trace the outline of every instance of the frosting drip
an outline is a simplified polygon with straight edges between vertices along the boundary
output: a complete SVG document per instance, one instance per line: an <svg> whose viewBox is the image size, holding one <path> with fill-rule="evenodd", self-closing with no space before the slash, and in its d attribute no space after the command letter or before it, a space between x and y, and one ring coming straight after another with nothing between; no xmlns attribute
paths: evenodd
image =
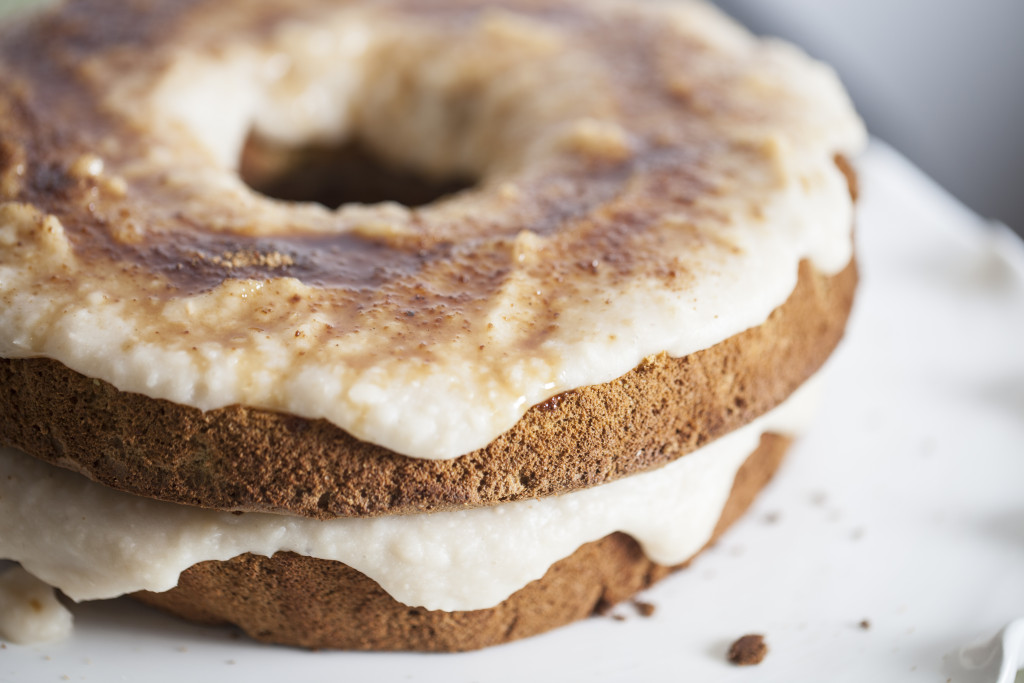
<svg viewBox="0 0 1024 683"><path fill-rule="evenodd" d="M71 633L73 619L70 611L59 602L51 587L19 567L14 567L0 573L0 637L19 644L46 642L60 640Z"/></svg>

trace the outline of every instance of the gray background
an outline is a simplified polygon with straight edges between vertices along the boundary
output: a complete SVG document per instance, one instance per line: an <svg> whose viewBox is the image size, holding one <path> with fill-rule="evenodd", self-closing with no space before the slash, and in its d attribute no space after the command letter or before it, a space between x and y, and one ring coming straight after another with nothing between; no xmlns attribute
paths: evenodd
<svg viewBox="0 0 1024 683"><path fill-rule="evenodd" d="M946 188L980 214L1003 221L1024 235L1024 0L717 0L717 4L757 32L786 37L837 68L873 133L894 145Z"/></svg>

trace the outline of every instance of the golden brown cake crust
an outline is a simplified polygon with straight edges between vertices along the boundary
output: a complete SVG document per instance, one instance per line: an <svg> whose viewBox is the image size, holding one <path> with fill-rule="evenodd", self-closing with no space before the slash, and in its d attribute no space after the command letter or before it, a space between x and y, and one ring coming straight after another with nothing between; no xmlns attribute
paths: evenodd
<svg viewBox="0 0 1024 683"><path fill-rule="evenodd" d="M551 567L542 578L527 585L494 608L461 612L430 611L404 605L394 600L371 579L341 563L299 556L293 553L279 553L270 558L248 554L223 562L203 562L183 572L177 588L164 593L137 592L133 597L190 620L206 623L235 623L257 640L314 648L389 650L457 651L477 649L534 635L589 616L631 596L690 562L670 568L649 561L632 538L619 532L585 545ZM730 496L708 545L712 544L742 514L776 471L790 442L785 438L768 434L739 470Z"/></svg>
<svg viewBox="0 0 1024 683"><path fill-rule="evenodd" d="M823 276L804 263L793 295L762 324L710 348L678 359L659 354L613 382L567 392L531 409L515 427L481 450L447 461L417 461L356 439L329 423L237 406L207 412L117 390L102 381L90 379L48 359L0 360L0 442L124 491L165 500L220 509L280 511L321 518L399 514L477 506L564 493L661 466L738 427L779 404L822 365L841 338L852 301L857 275L853 264L835 277Z"/></svg>

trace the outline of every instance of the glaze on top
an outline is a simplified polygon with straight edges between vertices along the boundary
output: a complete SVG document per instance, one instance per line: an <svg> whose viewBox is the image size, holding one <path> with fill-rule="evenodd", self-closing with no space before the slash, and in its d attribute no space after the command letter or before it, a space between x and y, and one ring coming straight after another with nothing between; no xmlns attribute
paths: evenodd
<svg viewBox="0 0 1024 683"><path fill-rule="evenodd" d="M611 380L657 352L683 356L758 324L791 293L802 258L833 274L849 263L852 201L834 157L858 151L865 134L834 74L785 45L758 41L704 4L544 0L401 2L241 2L84 0L5 28L0 48L0 356L46 356L126 390L206 409L237 403L329 420L357 437L417 458L451 458L481 447L515 423L529 407L563 391ZM381 158L436 181L475 178L474 187L413 209L396 203L323 205L278 201L251 190L238 173L247 139L284 147L321 146L355 140Z"/></svg>

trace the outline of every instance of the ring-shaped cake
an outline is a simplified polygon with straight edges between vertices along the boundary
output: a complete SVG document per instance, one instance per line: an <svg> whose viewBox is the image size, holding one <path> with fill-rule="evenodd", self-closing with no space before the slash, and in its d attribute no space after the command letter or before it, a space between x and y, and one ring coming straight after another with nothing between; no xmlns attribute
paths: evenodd
<svg viewBox="0 0 1024 683"><path fill-rule="evenodd" d="M863 146L864 132L833 72L781 43L756 40L705 5L693 3L552 0L324 2L112 2L88 0L6 26L0 46L0 441L128 494L208 510L335 520L467 513L587 494L696 459L705 448L745 429L787 433L772 418L824 362L841 337L856 280L851 239L855 183L847 160ZM592 610L592 598L508 629L508 607L490 636L465 622L452 638L433 638L410 609L412 632L370 637L338 606L312 620L346 622L346 636L302 633L308 610L278 631L265 626L275 599L225 598L230 604L260 604L258 618L201 611L219 577L197 590L198 576L241 570L269 576L317 575L285 580L293 597L312 581L331 594L341 558L253 560L244 551L191 569L177 590L143 598L197 619L234 621L260 637L312 646L467 649L542 630ZM587 588L601 597L627 595L691 556L745 505L778 464L782 442L768 438L742 487L736 458L714 494L710 522L655 566L614 526L591 539L633 559L637 581ZM432 189L423 200L361 202L344 196L337 209L308 201L308 160L354 148ZM448 613L501 606L438 598ZM28 567L40 557L23 548L15 558ZM282 180L300 193L270 192ZM339 171L342 185L362 182Z"/></svg>

